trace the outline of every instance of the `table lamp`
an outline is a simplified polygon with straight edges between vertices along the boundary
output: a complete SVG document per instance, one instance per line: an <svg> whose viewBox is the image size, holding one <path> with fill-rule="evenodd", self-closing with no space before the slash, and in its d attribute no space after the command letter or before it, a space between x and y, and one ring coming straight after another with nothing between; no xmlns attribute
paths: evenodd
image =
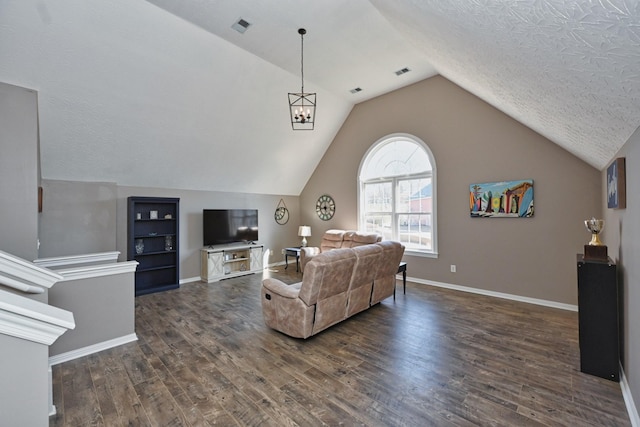
<svg viewBox="0 0 640 427"><path fill-rule="evenodd" d="M298 232L298 236L302 236L301 247L305 247L307 246L307 242L306 237L312 236L311 235L311 230L310 226L299 226Z"/></svg>

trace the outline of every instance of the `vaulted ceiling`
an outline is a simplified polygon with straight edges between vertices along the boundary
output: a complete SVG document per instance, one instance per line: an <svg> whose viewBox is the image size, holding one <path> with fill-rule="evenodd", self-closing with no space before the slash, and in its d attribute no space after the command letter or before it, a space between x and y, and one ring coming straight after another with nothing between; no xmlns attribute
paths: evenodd
<svg viewBox="0 0 640 427"><path fill-rule="evenodd" d="M640 6L637 0L421 0L271 0L119 0L92 2L77 0L58 2L0 0L0 81L38 89L43 177L50 179L108 181L124 185L297 195L355 104L438 74L442 75L596 167L603 169L640 123ZM305 90L318 93L317 125L314 131L291 131L286 94L300 89L300 26L308 29L304 42ZM240 18L251 24L242 35L231 27ZM411 71L397 76L404 67Z"/></svg>

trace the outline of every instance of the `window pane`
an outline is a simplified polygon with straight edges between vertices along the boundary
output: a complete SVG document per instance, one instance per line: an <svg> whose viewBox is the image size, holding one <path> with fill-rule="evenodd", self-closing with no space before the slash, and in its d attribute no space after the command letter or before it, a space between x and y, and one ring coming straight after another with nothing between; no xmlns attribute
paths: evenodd
<svg viewBox="0 0 640 427"><path fill-rule="evenodd" d="M392 221L392 215L365 215L365 232L374 232L382 235L384 240L394 240L393 234Z"/></svg>
<svg viewBox="0 0 640 427"><path fill-rule="evenodd" d="M396 208L398 213L411 213L409 212L423 213L432 212L432 191L431 178L419 178L421 179L398 180L397 203Z"/></svg>
<svg viewBox="0 0 640 427"><path fill-rule="evenodd" d="M398 233L399 241L405 245L407 249L413 249L432 250L432 233L431 214L402 214L398 216Z"/></svg>
<svg viewBox="0 0 640 427"><path fill-rule="evenodd" d="M400 139L395 139L390 142L382 144L375 151L370 154L367 162L361 173L361 179L366 181L378 177L386 177L405 176L411 174L423 174L431 171L432 167L427 154L418 144L412 141Z"/></svg>
<svg viewBox="0 0 640 427"><path fill-rule="evenodd" d="M384 183L365 184L365 213L382 212L392 212L392 182L382 182Z"/></svg>

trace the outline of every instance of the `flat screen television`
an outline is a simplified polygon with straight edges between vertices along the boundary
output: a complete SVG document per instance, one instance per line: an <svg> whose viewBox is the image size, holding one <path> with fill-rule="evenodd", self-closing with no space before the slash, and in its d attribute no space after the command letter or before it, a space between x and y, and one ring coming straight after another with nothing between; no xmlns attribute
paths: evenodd
<svg viewBox="0 0 640 427"><path fill-rule="evenodd" d="M241 242L254 242L258 240L258 209L203 209L203 245L208 246Z"/></svg>

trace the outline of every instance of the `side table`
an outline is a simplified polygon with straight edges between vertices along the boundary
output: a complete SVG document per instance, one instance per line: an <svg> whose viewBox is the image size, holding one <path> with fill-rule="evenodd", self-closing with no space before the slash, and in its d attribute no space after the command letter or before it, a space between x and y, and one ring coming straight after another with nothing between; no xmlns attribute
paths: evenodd
<svg viewBox="0 0 640 427"><path fill-rule="evenodd" d="M299 265L300 251L301 251L300 247L287 247L289 248L285 248L285 269L289 268L288 267L288 257L291 256L295 256L296 260L296 272L299 272Z"/></svg>

